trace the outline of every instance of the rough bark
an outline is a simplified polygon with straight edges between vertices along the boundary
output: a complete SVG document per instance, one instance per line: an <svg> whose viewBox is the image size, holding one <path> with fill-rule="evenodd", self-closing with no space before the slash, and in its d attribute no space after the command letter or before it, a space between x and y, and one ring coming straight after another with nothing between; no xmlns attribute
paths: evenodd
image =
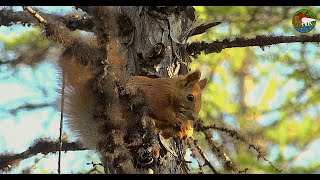
<svg viewBox="0 0 320 180"><path fill-rule="evenodd" d="M189 34L187 27L190 27L191 21L187 19L185 12L177 7L131 7L133 6L127 7L120 7L120 11L127 17L131 19L120 24L120 32L126 46L123 52L125 52L125 58L127 61L127 68L128 75L141 75L156 76L160 77L169 76L173 77L175 72L180 72L179 74L187 74L187 66L181 63L189 60L185 52L186 44L185 44L187 37L183 37L184 34ZM151 169L152 169L154 173L183 173L183 167L181 167L181 159L184 155L186 147L185 143L179 140L171 139L169 147L179 156L177 157L170 153L162 146L163 150L166 152L164 157L160 155L160 163L155 163ZM165 142L159 142L158 137L154 143L162 145Z"/></svg>

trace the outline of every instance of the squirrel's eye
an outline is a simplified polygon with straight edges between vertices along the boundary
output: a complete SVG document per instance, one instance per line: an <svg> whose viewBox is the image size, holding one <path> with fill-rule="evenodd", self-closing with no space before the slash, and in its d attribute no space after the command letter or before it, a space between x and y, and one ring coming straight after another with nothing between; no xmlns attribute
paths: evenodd
<svg viewBox="0 0 320 180"><path fill-rule="evenodd" d="M189 101L193 101L194 99L194 98L193 94L189 94L187 97L187 98Z"/></svg>

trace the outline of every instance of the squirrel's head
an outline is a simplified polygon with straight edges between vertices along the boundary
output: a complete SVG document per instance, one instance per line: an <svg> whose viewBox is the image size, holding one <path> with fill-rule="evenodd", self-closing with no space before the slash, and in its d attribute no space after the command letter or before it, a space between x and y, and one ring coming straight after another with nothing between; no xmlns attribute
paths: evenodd
<svg viewBox="0 0 320 180"><path fill-rule="evenodd" d="M206 78L200 81L201 73L198 69L196 71L185 76L179 77L176 85L177 85L180 91L179 93L176 93L176 98L180 101L176 101L177 105L177 111L188 119L191 120L196 120L198 116L199 112L201 108L201 92L206 85L208 81L208 79Z"/></svg>

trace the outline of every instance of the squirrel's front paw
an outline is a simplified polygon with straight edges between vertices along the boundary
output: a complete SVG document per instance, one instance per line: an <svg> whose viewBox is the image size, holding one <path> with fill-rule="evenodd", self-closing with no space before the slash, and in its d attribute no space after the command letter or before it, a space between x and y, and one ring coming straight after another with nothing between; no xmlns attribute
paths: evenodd
<svg viewBox="0 0 320 180"><path fill-rule="evenodd" d="M178 137L181 139L186 139L192 136L193 134L193 128L191 124L187 123L188 124L183 124L181 127L180 131L178 133Z"/></svg>
<svg viewBox="0 0 320 180"><path fill-rule="evenodd" d="M193 128L192 123L191 123L187 121L182 123L183 122L169 123L165 123L158 121L156 121L156 128L162 131L162 136L166 139L171 138L169 137L174 137L182 139L186 139L192 136L193 134Z"/></svg>
<svg viewBox="0 0 320 180"><path fill-rule="evenodd" d="M193 134L193 128L191 124L189 123L178 123L174 125L172 129L174 130L174 133L173 137L177 137L181 139L185 139L184 140L192 136Z"/></svg>

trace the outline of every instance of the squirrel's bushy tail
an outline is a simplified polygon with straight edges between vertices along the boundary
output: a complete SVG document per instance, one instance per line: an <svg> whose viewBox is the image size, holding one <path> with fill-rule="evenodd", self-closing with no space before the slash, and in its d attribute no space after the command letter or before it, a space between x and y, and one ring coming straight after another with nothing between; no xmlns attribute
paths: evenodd
<svg viewBox="0 0 320 180"><path fill-rule="evenodd" d="M63 73L65 73L65 81L66 85L75 89L83 88L83 87L92 76L92 71L91 71L89 66L86 66L82 65L74 60L75 59L64 59L64 57L61 57L58 62L59 67L62 69Z"/></svg>

